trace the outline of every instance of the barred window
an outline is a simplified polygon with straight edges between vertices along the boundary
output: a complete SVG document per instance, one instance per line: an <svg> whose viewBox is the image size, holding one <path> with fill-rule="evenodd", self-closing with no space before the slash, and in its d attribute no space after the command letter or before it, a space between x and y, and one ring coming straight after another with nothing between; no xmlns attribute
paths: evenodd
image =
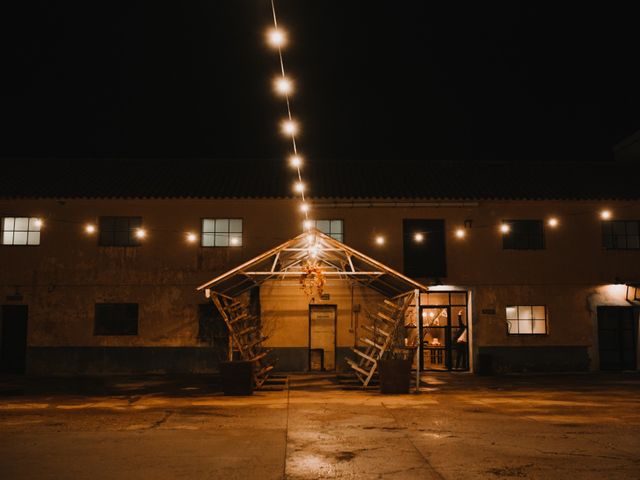
<svg viewBox="0 0 640 480"><path fill-rule="evenodd" d="M602 240L604 248L616 250L633 249L640 249L640 221L618 220L611 221L602 221Z"/></svg>
<svg viewBox="0 0 640 480"><path fill-rule="evenodd" d="M41 219L34 217L4 217L2 220L2 245L27 245L34 246L40 244L40 239L42 223Z"/></svg>
<svg viewBox="0 0 640 480"><path fill-rule="evenodd" d="M141 245L140 239L136 234L142 226L142 217L109 216L99 217L99 246L118 246L122 247L133 246L137 246Z"/></svg>
<svg viewBox="0 0 640 480"><path fill-rule="evenodd" d="M344 237L343 220L339 219L332 219L328 220L318 220L312 221L313 226L321 232L326 234L332 238L341 242L344 242Z"/></svg>
<svg viewBox="0 0 640 480"><path fill-rule="evenodd" d="M547 317L546 306L506 306L506 313L507 327L509 335L536 334L547 334Z"/></svg>
<svg viewBox="0 0 640 480"><path fill-rule="evenodd" d="M202 226L201 245L204 247L237 247L242 246L243 242L242 236L243 230L242 219L230 219L202 219Z"/></svg>

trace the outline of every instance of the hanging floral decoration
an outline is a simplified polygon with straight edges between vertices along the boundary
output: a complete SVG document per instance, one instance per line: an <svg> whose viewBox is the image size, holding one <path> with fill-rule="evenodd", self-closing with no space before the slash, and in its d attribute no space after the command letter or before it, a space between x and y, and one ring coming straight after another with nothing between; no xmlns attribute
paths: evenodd
<svg viewBox="0 0 640 480"><path fill-rule="evenodd" d="M316 293L320 297L323 293L324 286L326 282L326 279L320 266L315 262L307 261L302 267L303 272L300 278L300 284L305 294L313 299L314 301Z"/></svg>

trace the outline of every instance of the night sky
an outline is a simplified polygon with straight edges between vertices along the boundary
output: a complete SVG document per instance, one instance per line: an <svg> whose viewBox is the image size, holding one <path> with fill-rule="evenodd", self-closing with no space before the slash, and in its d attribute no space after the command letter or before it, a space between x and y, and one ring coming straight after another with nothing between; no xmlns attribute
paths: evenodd
<svg viewBox="0 0 640 480"><path fill-rule="evenodd" d="M288 29L292 43L285 51L285 66L298 85L292 108L302 124L301 149L310 159L441 160L612 160L612 145L640 128L640 69L636 13L603 1L596 7L585 1L572 8L553 2L455 2L323 0L279 0L277 4L281 25ZM271 22L269 1L246 0L150 2L130 1L3 2L0 8L2 133L0 148L1 157L279 158L288 152L288 142L277 132L278 121L285 113L282 101L271 93L271 80L278 70L276 54L264 45L264 32Z"/></svg>

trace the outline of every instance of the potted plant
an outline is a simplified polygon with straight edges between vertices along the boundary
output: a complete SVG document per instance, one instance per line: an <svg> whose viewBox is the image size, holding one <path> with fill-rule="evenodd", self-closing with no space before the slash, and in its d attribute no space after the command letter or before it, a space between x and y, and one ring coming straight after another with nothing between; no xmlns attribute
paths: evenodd
<svg viewBox="0 0 640 480"><path fill-rule="evenodd" d="M394 333L393 339L391 344L378 362L378 368L380 389L381 393L388 394L396 394L409 393L411 376L411 370L415 348L404 344L404 335L400 341L400 332L405 329L399 328Z"/></svg>

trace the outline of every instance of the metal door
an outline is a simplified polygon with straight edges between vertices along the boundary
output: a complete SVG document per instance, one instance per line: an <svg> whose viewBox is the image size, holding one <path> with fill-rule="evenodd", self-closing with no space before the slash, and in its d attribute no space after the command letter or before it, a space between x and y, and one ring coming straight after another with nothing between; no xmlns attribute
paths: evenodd
<svg viewBox="0 0 640 480"><path fill-rule="evenodd" d="M336 321L337 317L336 312L337 307L334 305L309 305L309 369L312 369L311 361L312 355L312 351L322 351L322 358L323 364L321 369L327 371L335 370L336 356Z"/></svg>

